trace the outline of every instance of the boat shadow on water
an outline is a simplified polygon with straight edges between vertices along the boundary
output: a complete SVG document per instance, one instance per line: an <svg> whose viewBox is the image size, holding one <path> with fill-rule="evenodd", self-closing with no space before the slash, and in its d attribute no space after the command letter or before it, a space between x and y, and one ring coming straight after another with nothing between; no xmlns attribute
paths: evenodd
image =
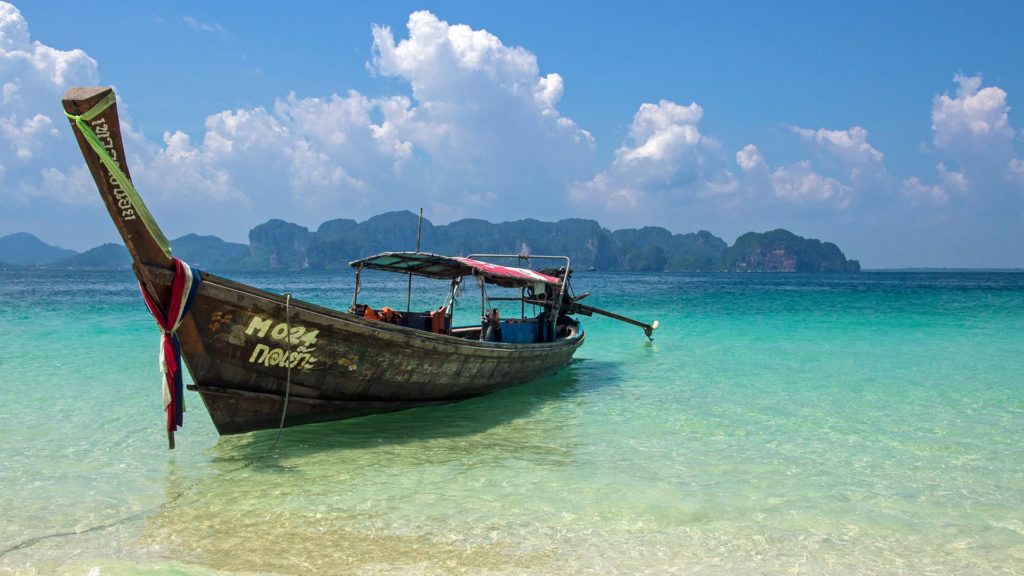
<svg viewBox="0 0 1024 576"><path fill-rule="evenodd" d="M421 543L379 535L369 539L358 527L367 502L382 506L381 489L399 499L442 498L447 491L436 488L475 474L488 477L494 469L518 468L525 462L552 468L575 465L578 447L582 442L582 421L593 393L624 381L618 363L578 359L556 374L492 394L450 404L284 429L279 439L274 429L223 437L209 449L210 465L197 467L169 460L162 503L146 518L141 538L142 543L162 546L169 555L179 558L203 558L213 567L255 569L226 542L238 542L254 517L275 519L271 522L253 524L261 541L289 540L301 549L306 543L293 535L331 523L332 529L322 531L340 551L367 546L378 556L378 547L422 553ZM284 518L295 505L304 511L298 524ZM192 526L192 539L174 538L182 525ZM303 554L291 549L281 552L285 565ZM266 562L266 549L251 552Z"/></svg>
<svg viewBox="0 0 1024 576"><path fill-rule="evenodd" d="M497 562L512 573L545 573L554 553L545 548L518 552L515 543L475 541L479 531L472 526L452 528L451 519L483 514L495 504L493 494L529 488L533 481L520 477L507 487L505 482L528 469L551 470L576 467L586 433L583 420L594 393L624 381L616 363L576 360L558 373L527 384L456 403L285 429L275 445L277 431L266 430L222 438L209 449L210 465L191 468L169 459L162 500L146 517L137 537L142 547L156 551L156 556L227 573L441 573L424 566L447 567L454 573L493 572ZM188 526L188 537L182 537L182 526Z"/></svg>
<svg viewBox="0 0 1024 576"><path fill-rule="evenodd" d="M241 435L222 436L212 448L212 459L217 466L253 462L255 466L271 468L278 466L277 459L264 457L270 455L300 458L304 455L341 450L353 450L475 436L516 421L526 420L545 410L558 410L559 427L565 428L588 393L600 388L615 385L622 380L621 368L617 363L587 359L574 359L567 367L555 374L524 384L482 396L442 405L404 410L338 421L282 429L279 438L277 430L263 430ZM542 421L538 426L540 435L546 433L548 425Z"/></svg>

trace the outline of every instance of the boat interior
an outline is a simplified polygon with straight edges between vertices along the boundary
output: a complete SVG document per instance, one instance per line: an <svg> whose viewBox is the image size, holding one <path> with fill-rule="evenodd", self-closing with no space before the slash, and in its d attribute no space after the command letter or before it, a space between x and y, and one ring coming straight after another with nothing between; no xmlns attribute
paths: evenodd
<svg viewBox="0 0 1024 576"><path fill-rule="evenodd" d="M356 304L349 309L348 313L368 319L375 320L424 331L453 336L469 340L481 340L494 342L524 344L546 342L575 335L579 324L571 317L563 316L552 338L550 333L551 327L544 312L533 318L495 318L494 312L488 312L479 325L459 326L453 327L450 307L443 306L435 310L424 312L398 312L386 306L378 310L364 304Z"/></svg>

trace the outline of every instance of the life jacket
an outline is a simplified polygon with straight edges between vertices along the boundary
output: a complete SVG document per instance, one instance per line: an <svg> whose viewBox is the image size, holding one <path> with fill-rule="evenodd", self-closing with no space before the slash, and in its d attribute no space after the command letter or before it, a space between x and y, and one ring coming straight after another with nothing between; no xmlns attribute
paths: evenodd
<svg viewBox="0 0 1024 576"><path fill-rule="evenodd" d="M370 306L366 306L363 316L365 319L372 320L382 320L380 314Z"/></svg>
<svg viewBox="0 0 1024 576"><path fill-rule="evenodd" d="M401 314L395 311L389 307L386 306L381 309L380 314L380 319L386 322L394 324L398 324L401 318Z"/></svg>
<svg viewBox="0 0 1024 576"><path fill-rule="evenodd" d="M431 322L431 331L434 333L440 334L444 332L446 312L446 307L443 306L438 309L430 312Z"/></svg>

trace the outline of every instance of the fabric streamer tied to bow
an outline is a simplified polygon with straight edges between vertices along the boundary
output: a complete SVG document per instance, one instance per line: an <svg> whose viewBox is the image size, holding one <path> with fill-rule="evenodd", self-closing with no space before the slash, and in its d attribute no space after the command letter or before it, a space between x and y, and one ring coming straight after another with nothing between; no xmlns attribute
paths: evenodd
<svg viewBox="0 0 1024 576"><path fill-rule="evenodd" d="M159 358L160 369L163 375L162 382L163 403L167 418L167 428L170 448L174 448L173 433L183 424L184 401L180 351L180 345L176 332L189 309L197 292L202 280L201 272L178 259L174 258L175 271L172 286L170 302L166 313L160 309L157 303L140 283L140 288L147 307L162 330Z"/></svg>

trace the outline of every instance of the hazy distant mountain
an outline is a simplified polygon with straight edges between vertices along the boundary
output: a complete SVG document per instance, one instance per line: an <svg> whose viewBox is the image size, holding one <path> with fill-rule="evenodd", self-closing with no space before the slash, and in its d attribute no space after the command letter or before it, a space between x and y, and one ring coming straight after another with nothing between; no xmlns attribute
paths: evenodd
<svg viewBox="0 0 1024 576"><path fill-rule="evenodd" d="M755 271L851 272L860 270L857 260L847 260L836 244L803 238L785 230L743 234L731 248L726 242L707 231L678 235L658 226L610 231L594 220L568 219L550 223L532 219L495 223L469 218L436 227L426 219L422 221L421 251L455 255L478 253L530 253L536 255L568 255L577 270L592 268L605 271ZM174 255L205 270L346 269L350 261L381 252L416 250L418 216L408 211L383 213L360 223L346 218L326 221L315 231L276 218L251 229L248 245L226 242L214 236L185 235L171 242ZM53 266L76 268L129 268L131 259L123 245L109 244L53 262ZM24 234L42 245L34 236Z"/></svg>
<svg viewBox="0 0 1024 576"><path fill-rule="evenodd" d="M61 260L54 263L53 267L76 269L126 269L131 267L132 259L125 246L121 244L107 243L100 246Z"/></svg>
<svg viewBox="0 0 1024 576"><path fill-rule="evenodd" d="M37 237L28 233L21 232L0 237L0 261L16 266L37 266L46 265L77 254L77 252L44 243Z"/></svg>
<svg viewBox="0 0 1024 576"><path fill-rule="evenodd" d="M194 234L188 234L177 239L170 241L173 255L200 269L217 270L230 270L239 268L242 260L249 252L249 246L244 244L227 242L215 236L201 236Z"/></svg>
<svg viewBox="0 0 1024 576"><path fill-rule="evenodd" d="M243 244L227 242L215 236L200 236L193 233L170 241L173 255L186 261L200 269L225 270L239 269L242 258L247 254L249 247ZM78 269L122 269L131 267L131 258L124 244L108 243L87 251L53 263L54 267Z"/></svg>

